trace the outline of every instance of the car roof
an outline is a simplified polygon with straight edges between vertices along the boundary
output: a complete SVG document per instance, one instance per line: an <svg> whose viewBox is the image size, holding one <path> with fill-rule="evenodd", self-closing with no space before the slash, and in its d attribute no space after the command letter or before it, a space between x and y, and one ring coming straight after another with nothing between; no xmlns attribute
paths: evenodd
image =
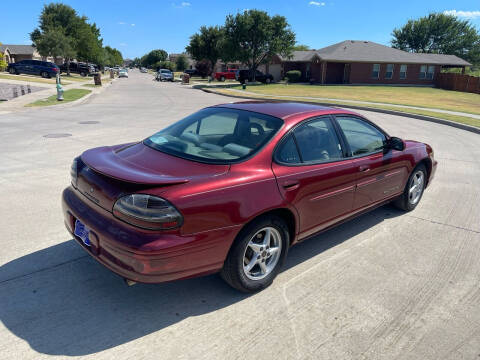
<svg viewBox="0 0 480 360"><path fill-rule="evenodd" d="M288 118L292 118L297 115L303 115L302 118L313 116L332 114L344 113L358 115L358 114L347 110L307 103L284 101L244 101L242 102L236 102L217 105L213 107L224 107L255 112L264 114L287 120Z"/></svg>

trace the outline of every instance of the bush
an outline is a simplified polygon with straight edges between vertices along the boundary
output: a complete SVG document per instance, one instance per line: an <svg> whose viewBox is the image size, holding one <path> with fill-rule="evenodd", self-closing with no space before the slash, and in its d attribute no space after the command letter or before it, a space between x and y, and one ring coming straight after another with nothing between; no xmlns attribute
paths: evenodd
<svg viewBox="0 0 480 360"><path fill-rule="evenodd" d="M197 71L202 78L204 78L210 74L212 70L210 61L208 60L200 60L202 61L198 61L195 66Z"/></svg>
<svg viewBox="0 0 480 360"><path fill-rule="evenodd" d="M291 70L286 73L286 78L289 80L287 81L293 83L299 81L301 77L301 71L297 70Z"/></svg>
<svg viewBox="0 0 480 360"><path fill-rule="evenodd" d="M5 60L1 59L0 60L0 72L3 71L5 71L7 67L7 64Z"/></svg>
<svg viewBox="0 0 480 360"><path fill-rule="evenodd" d="M154 64L154 69L158 71L160 69L168 69L172 71L173 73L176 69L176 67L175 63L168 61L160 61Z"/></svg>

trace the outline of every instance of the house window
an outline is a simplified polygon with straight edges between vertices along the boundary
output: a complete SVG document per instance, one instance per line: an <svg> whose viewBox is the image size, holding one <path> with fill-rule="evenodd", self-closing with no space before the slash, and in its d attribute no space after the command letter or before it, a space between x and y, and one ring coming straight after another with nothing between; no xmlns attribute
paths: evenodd
<svg viewBox="0 0 480 360"><path fill-rule="evenodd" d="M419 79L426 79L427 67L426 65L421 65L419 75Z"/></svg>
<svg viewBox="0 0 480 360"><path fill-rule="evenodd" d="M372 78L378 79L379 78L380 68L380 64L373 64L372 73Z"/></svg>
<svg viewBox="0 0 480 360"><path fill-rule="evenodd" d="M429 66L428 67L427 76L426 76L428 80L433 80L434 76L435 68L435 66L431 65Z"/></svg>
<svg viewBox="0 0 480 360"><path fill-rule="evenodd" d="M392 64L387 64L386 67L385 79L392 79L394 70L394 65Z"/></svg>
<svg viewBox="0 0 480 360"><path fill-rule="evenodd" d="M400 70L399 75L400 79L406 79L407 77L407 66L406 64L402 64L400 67Z"/></svg>

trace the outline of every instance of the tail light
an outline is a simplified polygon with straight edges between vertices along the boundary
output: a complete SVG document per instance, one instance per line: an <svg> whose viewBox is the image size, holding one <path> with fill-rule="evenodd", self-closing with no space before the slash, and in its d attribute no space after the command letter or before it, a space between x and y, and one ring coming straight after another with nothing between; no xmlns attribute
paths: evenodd
<svg viewBox="0 0 480 360"><path fill-rule="evenodd" d="M58 68L54 67L52 69L53 71L58 72Z"/></svg>
<svg viewBox="0 0 480 360"><path fill-rule="evenodd" d="M146 194L131 194L122 197L117 200L113 208L113 212L114 216L130 224L141 228L153 230L163 230L176 228L181 226L183 222L183 217L175 207L169 202L162 198Z"/></svg>
<svg viewBox="0 0 480 360"><path fill-rule="evenodd" d="M78 172L79 158L75 158L72 163L70 172L71 176L71 181L72 185L76 188L77 186Z"/></svg>

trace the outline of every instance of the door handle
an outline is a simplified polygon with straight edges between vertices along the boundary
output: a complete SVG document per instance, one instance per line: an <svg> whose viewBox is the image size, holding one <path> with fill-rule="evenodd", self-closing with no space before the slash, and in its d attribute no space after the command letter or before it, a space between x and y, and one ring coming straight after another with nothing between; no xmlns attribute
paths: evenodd
<svg viewBox="0 0 480 360"><path fill-rule="evenodd" d="M370 170L370 166L366 165L363 165L359 166L359 171L362 172L366 172Z"/></svg>
<svg viewBox="0 0 480 360"><path fill-rule="evenodd" d="M300 185L298 180L294 180L290 181L286 181L284 184L283 182L283 188L287 191L289 191L297 189Z"/></svg>

